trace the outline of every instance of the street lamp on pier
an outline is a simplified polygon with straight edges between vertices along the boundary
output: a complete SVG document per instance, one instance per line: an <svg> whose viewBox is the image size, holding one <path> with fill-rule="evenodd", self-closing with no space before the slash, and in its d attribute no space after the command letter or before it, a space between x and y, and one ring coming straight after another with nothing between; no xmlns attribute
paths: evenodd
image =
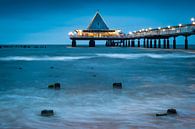
<svg viewBox="0 0 195 129"><path fill-rule="evenodd" d="M195 18L191 18L192 25L193 24L195 24Z"/></svg>

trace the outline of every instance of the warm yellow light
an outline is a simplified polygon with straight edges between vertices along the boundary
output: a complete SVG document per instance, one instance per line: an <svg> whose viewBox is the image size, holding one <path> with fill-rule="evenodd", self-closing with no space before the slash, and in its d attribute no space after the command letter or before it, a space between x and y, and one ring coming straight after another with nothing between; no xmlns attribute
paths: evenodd
<svg viewBox="0 0 195 129"><path fill-rule="evenodd" d="M172 30L175 30L175 28L172 28Z"/></svg>

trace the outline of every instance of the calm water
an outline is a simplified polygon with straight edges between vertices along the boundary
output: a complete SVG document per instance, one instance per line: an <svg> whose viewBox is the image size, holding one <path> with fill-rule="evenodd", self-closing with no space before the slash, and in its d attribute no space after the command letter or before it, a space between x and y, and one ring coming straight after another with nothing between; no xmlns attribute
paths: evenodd
<svg viewBox="0 0 195 129"><path fill-rule="evenodd" d="M149 49L115 48L70 48L62 46L50 46L46 48L10 48L0 49L0 128L36 128L41 129L58 128L73 129L71 128L86 129L91 128L124 129L134 128L163 129L167 128L186 129L191 129L195 128L195 53L188 51L159 50ZM177 116L172 116L156 117L155 114L164 112L169 108L175 108L179 111ZM40 116L40 111L44 109L53 109L56 115L52 117L44 117ZM55 82L60 82L63 89L56 91L47 89L47 85ZM123 82L123 90L112 90L112 82ZM55 68L51 69L52 65Z"/></svg>

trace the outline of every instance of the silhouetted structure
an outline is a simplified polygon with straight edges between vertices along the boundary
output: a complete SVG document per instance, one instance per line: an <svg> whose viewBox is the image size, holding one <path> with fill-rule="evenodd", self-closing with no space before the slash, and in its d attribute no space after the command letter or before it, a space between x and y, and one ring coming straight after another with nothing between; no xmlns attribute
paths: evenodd
<svg viewBox="0 0 195 129"><path fill-rule="evenodd" d="M170 48L170 38L173 38L172 48L176 50L176 38L179 36L184 36L185 38L185 49L188 49L188 37L192 35L195 35L195 24L194 19L191 24L183 24L185 25L180 24L177 26L170 26L162 28L151 29L151 28L147 29L143 29L138 31L133 32L129 32L129 34L125 34L120 31L122 30L110 30L104 21L98 11L95 16L92 20L87 29L85 30L75 30L74 32L70 32L69 34L70 38L72 41L72 47L76 47L76 41L79 40L89 40L89 47L95 47L95 40L106 40L106 46L110 46L115 47L115 46L124 47L135 47L135 46L139 47L143 46L145 48L163 48L161 47L168 49ZM141 40L143 40L143 43L141 43Z"/></svg>

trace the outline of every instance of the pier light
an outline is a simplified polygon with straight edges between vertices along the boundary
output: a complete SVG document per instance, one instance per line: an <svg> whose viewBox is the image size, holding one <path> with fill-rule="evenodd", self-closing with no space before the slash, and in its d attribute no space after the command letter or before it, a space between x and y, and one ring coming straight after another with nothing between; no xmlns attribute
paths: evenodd
<svg viewBox="0 0 195 129"><path fill-rule="evenodd" d="M69 36L73 36L75 34L73 32L69 32L68 34Z"/></svg>
<svg viewBox="0 0 195 129"><path fill-rule="evenodd" d="M166 27L168 27L170 30L171 26L170 25Z"/></svg>
<svg viewBox="0 0 195 129"><path fill-rule="evenodd" d="M145 30L148 31L148 29Z"/></svg>
<svg viewBox="0 0 195 129"><path fill-rule="evenodd" d="M130 32L129 31L129 35L132 35L134 33Z"/></svg>
<svg viewBox="0 0 195 129"><path fill-rule="evenodd" d="M120 30L119 30L115 30L119 33L123 32Z"/></svg>
<svg viewBox="0 0 195 129"><path fill-rule="evenodd" d="M145 29L142 29L142 31L145 31Z"/></svg>
<svg viewBox="0 0 195 129"><path fill-rule="evenodd" d="M183 24L179 24L179 27L183 26L181 25Z"/></svg>
<svg viewBox="0 0 195 129"><path fill-rule="evenodd" d="M163 29L163 31L164 33L165 29Z"/></svg>
<svg viewBox="0 0 195 129"><path fill-rule="evenodd" d="M195 23L195 18L194 17L192 18L191 19L192 24L194 21Z"/></svg>
<svg viewBox="0 0 195 129"><path fill-rule="evenodd" d="M158 27L159 31L161 28L162 27Z"/></svg>
<svg viewBox="0 0 195 129"><path fill-rule="evenodd" d="M173 30L175 30L175 28L170 29Z"/></svg>
<svg viewBox="0 0 195 129"><path fill-rule="evenodd" d="M152 30L151 26L149 29L150 30Z"/></svg>
<svg viewBox="0 0 195 129"><path fill-rule="evenodd" d="M191 21L194 26L195 24L195 18L191 18Z"/></svg>

